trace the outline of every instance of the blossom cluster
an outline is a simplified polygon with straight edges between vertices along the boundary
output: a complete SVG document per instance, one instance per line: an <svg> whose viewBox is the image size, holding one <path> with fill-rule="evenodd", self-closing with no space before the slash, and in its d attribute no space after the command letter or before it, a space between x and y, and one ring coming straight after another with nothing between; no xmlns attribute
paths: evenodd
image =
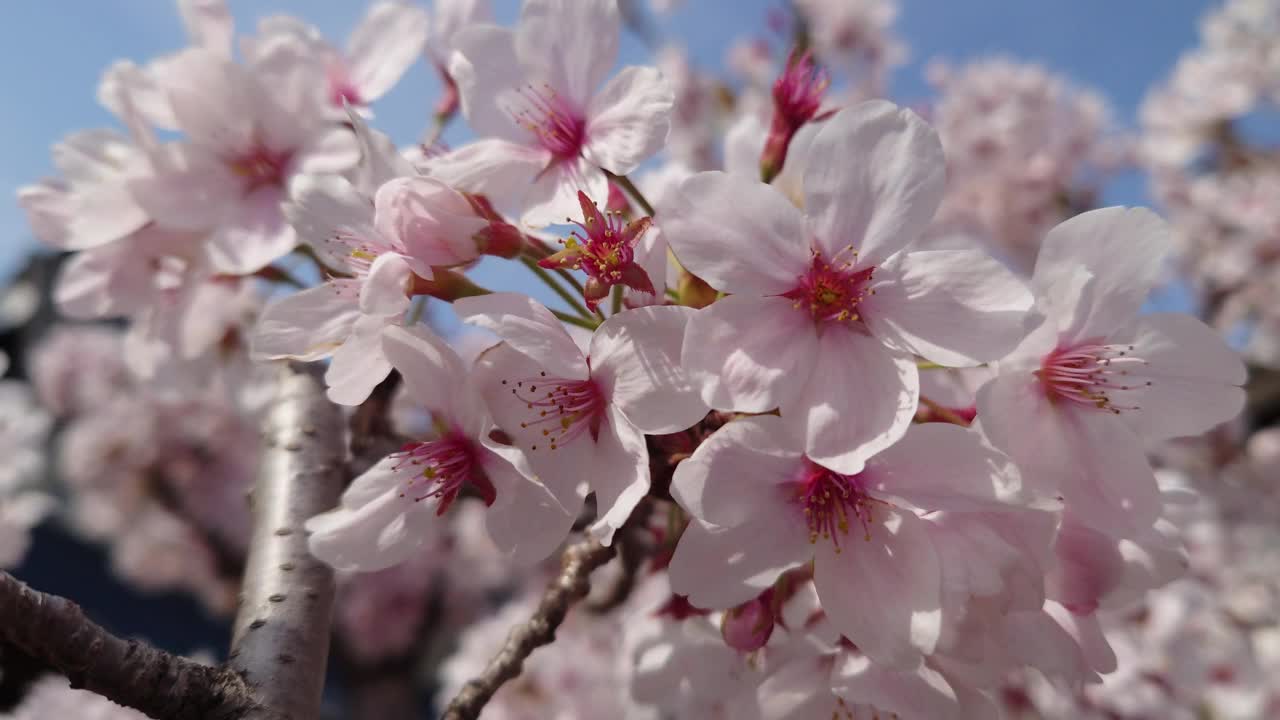
<svg viewBox="0 0 1280 720"><path fill-rule="evenodd" d="M630 593L596 616L573 614L555 645L533 654L530 672L500 692L486 717L978 718L1018 709L1014 696L1052 716L1101 708L1157 675L1143 667L1150 644L1169 654L1203 636L1179 619L1200 612L1212 581L1195 575L1133 622L1132 607L1186 572L1182 540L1216 521L1186 510L1188 491L1147 458L1168 439L1197 436L1237 417L1244 405L1245 365L1214 329L1185 314L1143 312L1146 297L1163 279L1178 232L1147 208L1092 208L1096 179L1121 157L1101 101L1040 70L997 61L935 75L944 97L925 117L879 97L900 49L888 32L893 3L797 1L793 28L807 47L736 54L749 86L731 103L675 50L658 64L615 69L624 19L617 0L524 0L515 26L498 25L480 0L438 0L433 15L407 2L377 1L341 50L301 20L273 16L242 37L218 0L178 0L192 46L142 65L122 60L104 74L98 97L126 129L77 132L53 150L61 176L19 191L39 239L70 254L54 292L60 311L79 320L126 319L126 330L80 327L45 339L32 381L43 405L65 423L58 454L75 527L112 545L117 570L143 587L191 589L217 611L235 602L228 575L251 533L243 498L255 468L268 361L324 362L328 398L360 417L394 392L393 451L350 458L361 467L336 508L307 521L311 553L344 574L336 627L345 653L368 666L413 653L425 628L471 624L496 596L516 598L464 634L441 684L456 691L485 664L510 625L529 615L545 561L576 532L620 549L621 561L597 572L597 587L630 571ZM459 116L475 137L451 149L435 133L404 151L378 130L370 107L424 53L443 79L436 130ZM518 290L482 287L471 270L484 260L523 267L560 297L554 308ZM467 330L447 335L421 318L423 303L449 306ZM1219 665L1172 685L1196 689Z"/></svg>
<svg viewBox="0 0 1280 720"><path fill-rule="evenodd" d="M1151 177L1155 196L1168 208L1180 261L1203 299L1204 314L1225 329L1249 328L1250 338L1245 351L1251 360L1271 367L1280 363L1280 298L1276 294L1280 237L1280 216L1276 210L1280 196L1280 160L1266 131L1258 132L1280 105L1280 82L1276 81L1280 58L1280 4L1270 0L1232 0L1205 17L1201 24L1201 46L1181 57L1166 82L1149 93L1142 108L1141 158Z"/></svg>

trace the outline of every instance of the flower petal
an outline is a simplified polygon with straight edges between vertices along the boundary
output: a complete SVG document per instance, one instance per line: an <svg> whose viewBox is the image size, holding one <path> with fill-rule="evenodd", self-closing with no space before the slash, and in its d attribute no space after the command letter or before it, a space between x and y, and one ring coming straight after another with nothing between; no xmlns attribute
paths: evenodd
<svg viewBox="0 0 1280 720"><path fill-rule="evenodd" d="M371 265L368 274L364 279L359 294L359 304L361 312L385 317L404 314L411 303L408 293L410 279L413 273L404 257L394 252L387 252L377 257Z"/></svg>
<svg viewBox="0 0 1280 720"><path fill-rule="evenodd" d="M557 377L577 380L586 379L589 373L587 364L581 352L558 319L544 306L527 296L515 293L495 293L487 295L460 299L454 302L454 310L462 320L493 332L507 342L511 348L527 356L548 373Z"/></svg>
<svg viewBox="0 0 1280 720"><path fill-rule="evenodd" d="M380 97L393 87L424 50L428 29L427 13L420 8L400 2L384 2L374 4L349 37L346 54L350 69L350 77L363 102L368 103Z"/></svg>
<svg viewBox="0 0 1280 720"><path fill-rule="evenodd" d="M803 522L792 522L796 518L761 512L754 522L728 528L719 528L694 519L681 536L669 567L672 592L687 595L694 606L707 609L729 608L750 600L774 583L784 571L806 564L812 555L812 547L808 541L807 528Z"/></svg>
<svg viewBox="0 0 1280 720"><path fill-rule="evenodd" d="M252 274L292 251L297 244L297 236L292 226L286 222L281 208L282 190L276 187L262 187L247 196L231 216L212 235L207 246L208 255L215 271L236 275Z"/></svg>
<svg viewBox="0 0 1280 720"><path fill-rule="evenodd" d="M891 713L903 718L937 718L960 717L956 693L944 677L935 670L923 664L909 670L894 670L875 663L867 656L843 652L832 674L832 691L853 703L871 704L882 713Z"/></svg>
<svg viewBox="0 0 1280 720"><path fill-rule="evenodd" d="M590 353L592 376L633 425L648 434L666 434L686 429L702 419L709 411L698 390L680 365L681 349L688 321L696 312L690 308L671 306L652 306L629 310L611 317L597 329L591 340Z"/></svg>
<svg viewBox="0 0 1280 720"><path fill-rule="evenodd" d="M389 326L382 331L382 349L388 361L399 371L408 392L417 404L459 428L469 436L478 438L488 417L481 398L472 385L467 371L457 353L447 344L427 328L418 326L411 327Z"/></svg>
<svg viewBox="0 0 1280 720"><path fill-rule="evenodd" d="M332 284L324 283L272 302L264 309L250 338L250 355L259 360L290 358L306 361L313 361L330 356L345 342L360 314L357 306L351 297L340 293Z"/></svg>
<svg viewBox="0 0 1280 720"><path fill-rule="evenodd" d="M853 542L838 553L833 543L822 541L817 543L814 580L822 604L835 626L872 660L893 668L908 669L919 665L922 656L933 652L941 632L941 568L923 521L910 513L889 511L878 516L866 542Z"/></svg>
<svg viewBox="0 0 1280 720"><path fill-rule="evenodd" d="M877 265L921 235L941 201L945 180L945 158L936 132L911 111L877 99L847 108L824 122L808 151L808 165L804 174L805 210L815 242L827 258L834 257L850 244L859 251L859 264Z"/></svg>
<svg viewBox="0 0 1280 720"><path fill-rule="evenodd" d="M757 416L737 419L725 425L700 444L691 456L677 465L671 484L671 494L684 510L697 519L722 527L732 527L748 522L756 513L774 511L771 506L781 504L782 497L779 485L795 478L802 467L801 444L781 419L773 416Z"/></svg>
<svg viewBox="0 0 1280 720"><path fill-rule="evenodd" d="M1123 412L1119 417L1148 441L1196 435L1237 416L1244 407L1246 371L1240 356L1225 343L1219 334L1192 316L1176 313L1159 313L1139 316L1131 326L1116 333L1111 342L1134 345L1132 355L1148 362L1141 370L1133 372L1135 390L1109 392L1117 405L1137 406L1139 410ZM1141 380L1151 380L1152 386L1143 386Z"/></svg>
<svg viewBox="0 0 1280 720"><path fill-rule="evenodd" d="M551 85L556 92L561 93L579 110L585 109L593 93L613 67L617 57L620 29L620 17L616 0L525 0L515 38L516 51L522 67L535 69L533 74Z"/></svg>
<svg viewBox="0 0 1280 720"><path fill-rule="evenodd" d="M1020 478L1007 457L984 443L976 431L945 423L927 423L912 427L900 441L884 450L869 461L863 476L877 496L895 498L924 511L943 510L983 510L1000 509L1020 488Z"/></svg>
<svg viewBox="0 0 1280 720"><path fill-rule="evenodd" d="M347 243L335 242L335 237L342 236L371 240L378 237L373 225L373 206L371 200L361 195L347 179L338 175L298 174L290 182L288 199L282 206L282 213L294 228L299 240L308 244L327 266L344 271L351 270L351 248Z"/></svg>
<svg viewBox="0 0 1280 720"><path fill-rule="evenodd" d="M978 392L978 409L982 427L992 444L1009 455L1019 467L1024 482L1041 490L1060 493L1070 511L1102 533L1123 537L1149 529L1160 512L1159 490L1138 438L1123 421L1103 409L1064 407L1050 402L1039 382L1027 371L999 375Z"/></svg>
<svg viewBox="0 0 1280 720"><path fill-rule="evenodd" d="M516 54L514 33L507 29L487 24L478 24L463 28L452 40L456 49L449 61L449 73L457 85L462 111L472 129L482 136L523 143L529 140L529 133L516 123L511 112L513 92L527 81Z"/></svg>
<svg viewBox="0 0 1280 720"><path fill-rule="evenodd" d="M417 503L403 496L399 478L392 468L400 460L388 456L356 479L345 493L338 508L310 519L306 523L310 550L318 558L338 570L367 572L386 568L400 563L422 550L425 543L435 538L422 528L434 520L433 505Z"/></svg>
<svg viewBox="0 0 1280 720"><path fill-rule="evenodd" d="M788 200L774 189L758 181L721 172L703 172L686 179L658 212L658 221L674 253L685 268L722 292L777 296L796 288L799 277L809 268L810 256L802 215Z"/></svg>
<svg viewBox="0 0 1280 720"><path fill-rule="evenodd" d="M876 270L873 294L864 300L861 314L872 333L894 347L923 356L936 363L949 366L971 366L1004 358L1027 332L1027 320L1034 300L1027 286L1000 263L980 250L908 251L890 258Z"/></svg>
<svg viewBox="0 0 1280 720"><path fill-rule="evenodd" d="M785 298L755 298L744 296L728 296L699 311L689 321L682 350L682 364L695 383L701 385L703 399L711 408L744 412L765 412L776 408L788 398L798 394L810 376L819 342L812 323Z"/></svg>
<svg viewBox="0 0 1280 720"><path fill-rule="evenodd" d="M422 169L427 175L461 191L485 195L499 207L523 210L522 201L537 177L545 170L552 160L549 152L541 148L525 146L508 140L495 138L480 140L429 160Z"/></svg>
<svg viewBox="0 0 1280 720"><path fill-rule="evenodd" d="M1164 271L1164 262L1170 247L1168 227L1161 218L1146 208L1109 207L1082 213L1061 223L1049 231L1041 245L1031 284L1047 301L1061 331L1074 340L1108 336L1135 316ZM1082 288L1073 279L1082 267L1090 276Z"/></svg>
<svg viewBox="0 0 1280 720"><path fill-rule="evenodd" d="M919 390L918 370L913 358L887 349L875 338L846 328L831 326L820 335L812 369L801 392L781 399L782 418L805 430L806 452L813 460L844 474L854 474L861 471L867 459L898 441L908 429L917 409ZM777 354L784 346L776 344L771 350Z"/></svg>
<svg viewBox="0 0 1280 720"><path fill-rule="evenodd" d="M327 395L331 401L343 405L357 406L368 398L374 387L387 377L392 369L382 350L381 333L387 322L379 317L363 315L356 322L349 337L334 354L325 375L325 380L328 387Z"/></svg>
<svg viewBox="0 0 1280 720"><path fill-rule="evenodd" d="M610 544L615 531L620 529L649 490L650 482L649 455L644 436L619 413L616 407L609 407L607 426L602 428L595 443L595 453L592 466L587 471L588 481L596 496L598 519L589 530L604 545ZM590 435L585 435L574 443L590 442Z"/></svg>
<svg viewBox="0 0 1280 720"><path fill-rule="evenodd" d="M587 123L584 156L598 166L619 175L629 174L644 160L656 154L665 145L671 124L670 118L674 103L674 95L671 87L656 68L628 67L613 78L593 97L587 110Z"/></svg>
<svg viewBox="0 0 1280 720"><path fill-rule="evenodd" d="M546 559L567 538L577 513L564 509L546 487L523 476L509 463L495 455L484 461L484 470L497 490L497 500L486 512L486 528L495 545L516 564L529 565Z"/></svg>

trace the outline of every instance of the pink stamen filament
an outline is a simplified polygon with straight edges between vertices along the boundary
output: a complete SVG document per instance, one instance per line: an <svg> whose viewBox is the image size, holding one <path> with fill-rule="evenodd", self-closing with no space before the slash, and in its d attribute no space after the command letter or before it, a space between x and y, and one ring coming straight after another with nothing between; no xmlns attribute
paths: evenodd
<svg viewBox="0 0 1280 720"><path fill-rule="evenodd" d="M1111 391L1128 391L1152 386L1151 380L1131 379L1130 374L1149 365L1148 361L1130 355L1134 348L1130 345L1108 345L1091 340L1079 345L1054 350L1044 358L1041 367L1032 373L1040 380L1049 399L1105 410L1117 414L1123 411L1140 409L1135 405L1116 405L1111 395Z"/></svg>
<svg viewBox="0 0 1280 720"><path fill-rule="evenodd" d="M371 239L366 236L358 235L349 229L340 227L326 242L340 246L339 252L347 256L347 264L354 275L362 278L367 276L374 261L381 255L387 252L399 252L399 250L387 243Z"/></svg>
<svg viewBox="0 0 1280 720"><path fill-rule="evenodd" d="M797 287L782 296L794 300L793 306L797 309L807 310L815 321L825 322L853 323L861 320L858 307L865 298L876 293L869 286L873 278L875 267L856 269L857 253L850 244L828 262L817 250L812 251L812 259L810 269L797 279Z"/></svg>
<svg viewBox="0 0 1280 720"><path fill-rule="evenodd" d="M849 476L840 474L806 459L799 478L791 484L793 501L801 507L809 529L809 541L815 544L819 538L832 541L838 554L841 550L841 535L848 536L852 520L861 525L865 541L871 539L871 526L874 522L872 510L874 505L890 506L888 504L866 494L860 475Z"/></svg>
<svg viewBox="0 0 1280 720"><path fill-rule="evenodd" d="M475 485L487 502L492 504L494 491L478 462L477 451L472 439L457 431L451 431L438 439L430 441L410 444L391 456L399 460L392 470L406 476L408 488L400 497L411 497L416 503L432 497L438 500L437 515L443 514L457 497L463 486L468 483Z"/></svg>
<svg viewBox="0 0 1280 720"><path fill-rule="evenodd" d="M233 173L245 180L244 193L248 194L262 187L283 187L292 155L291 151L277 151L267 148L259 143L255 144L249 151L225 161Z"/></svg>
<svg viewBox="0 0 1280 720"><path fill-rule="evenodd" d="M553 450L580 437L585 432L589 432L593 440L597 439L604 418L605 398L596 383L592 379L581 380L547 377L544 370L538 378L517 380L511 388L512 394L525 403L528 409L536 412L536 419L520 423L523 429L539 429L548 442L549 448ZM503 385L512 385L510 381L502 380ZM535 444L529 449L537 450L539 446Z"/></svg>
<svg viewBox="0 0 1280 720"><path fill-rule="evenodd" d="M560 96L550 85L544 84L540 89L528 84L518 92L524 106L508 110L516 123L535 135L541 145L558 159L576 158L580 153L585 137L586 119L565 99Z"/></svg>

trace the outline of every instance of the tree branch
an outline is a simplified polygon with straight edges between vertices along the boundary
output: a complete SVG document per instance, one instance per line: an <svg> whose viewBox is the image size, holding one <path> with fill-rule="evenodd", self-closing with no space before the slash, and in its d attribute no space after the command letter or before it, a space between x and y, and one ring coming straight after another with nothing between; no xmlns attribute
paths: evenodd
<svg viewBox="0 0 1280 720"><path fill-rule="evenodd" d="M303 526L306 519L334 507L345 482L343 427L340 410L325 398L323 383L305 365L281 364L275 402L265 420L264 445L257 484L253 492L255 528L246 567L239 611L235 622L229 666L241 674L264 710L246 715L246 720L310 720L319 716L329 642L334 593L333 571L310 554Z"/></svg>
<svg viewBox="0 0 1280 720"><path fill-rule="evenodd" d="M442 716L442 720L476 720L483 708L504 683L518 676L522 670L525 659L538 647L549 644L555 639L555 632L563 622L572 604L586 595L589 589L588 578L591 572L606 563L614 556L615 548L603 546L589 537L566 548L561 559L561 572L547 588L533 616L524 624L513 628L502 650L493 658L480 676L467 682L451 702Z"/></svg>
<svg viewBox="0 0 1280 720"><path fill-rule="evenodd" d="M203 665L138 642L117 637L90 620L78 605L66 599L36 591L5 572L0 572L0 638L67 676L73 688L83 688L161 720L236 720L251 716L257 707L248 687L237 674L227 669Z"/></svg>

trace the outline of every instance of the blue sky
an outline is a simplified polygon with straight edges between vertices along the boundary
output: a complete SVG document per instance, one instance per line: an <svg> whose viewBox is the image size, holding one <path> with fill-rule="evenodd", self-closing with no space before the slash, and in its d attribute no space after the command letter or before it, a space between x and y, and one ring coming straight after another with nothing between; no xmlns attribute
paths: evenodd
<svg viewBox="0 0 1280 720"><path fill-rule="evenodd" d="M909 62L895 70L891 96L902 102L921 101L931 95L922 70L931 59L942 58L957 63L994 54L1041 62L1109 98L1121 123L1131 124L1146 89L1163 78L1182 51L1195 45L1197 20L1215 3L1202 0L903 0L897 31L910 49ZM142 61L185 45L184 35L174 5L167 0L50 0L7 4L0 28L0 86L6 90L7 107L0 117L0 183L8 193L53 171L48 150L56 140L77 129L113 125L111 116L95 104L95 89L101 72L117 57ZM722 69L725 50L739 34L765 34L765 13L782 0L684 0L684 6L662 23L663 36L687 45L696 64L712 71ZM248 32L262 16L284 12L308 19L339 43L366 8L360 0L229 0L240 30ZM439 88L433 74L420 62L377 107L374 125L402 143L419 137ZM0 202L0 276L35 244L14 201ZM1128 176L1113 183L1104 199L1109 203L1142 204L1146 198L1141 178ZM633 37L624 41L622 63L646 63L647 49ZM517 0L493 0L500 20L509 22L517 15ZM465 128L454 126L445 139L455 142L466 138Z"/></svg>

